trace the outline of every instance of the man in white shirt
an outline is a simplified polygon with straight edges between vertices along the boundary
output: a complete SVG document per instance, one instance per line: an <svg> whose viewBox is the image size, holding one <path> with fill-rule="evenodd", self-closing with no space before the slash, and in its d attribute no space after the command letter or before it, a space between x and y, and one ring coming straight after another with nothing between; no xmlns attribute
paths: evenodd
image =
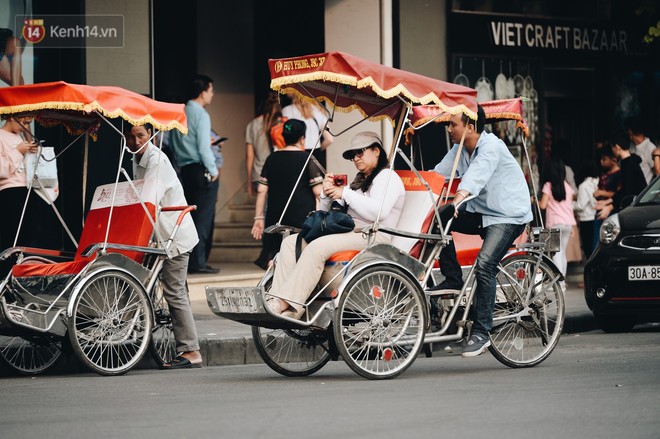
<svg viewBox="0 0 660 439"><path fill-rule="evenodd" d="M654 175L653 159L652 154L656 147L645 134L643 123L641 117L632 117L627 119L624 123L629 137L634 146L630 147L630 152L638 155L642 160L640 166L644 175L647 184L650 182Z"/></svg>
<svg viewBox="0 0 660 439"><path fill-rule="evenodd" d="M168 304L172 320L177 352L181 352L171 363L163 365L163 369L197 368L201 366L202 360L186 282L188 264L191 251L199 241L195 226L190 216L186 214L173 241L171 250L174 256L164 260L161 275L163 294ZM163 152L150 142L153 130L149 123L142 126L133 126L126 134L127 145L130 151L134 153L133 166L134 179L157 180L156 204L160 206L185 206L187 203L182 186L168 158ZM179 212L161 212L158 217L157 226L159 238L163 240L161 244L165 246L166 242L175 226Z"/></svg>

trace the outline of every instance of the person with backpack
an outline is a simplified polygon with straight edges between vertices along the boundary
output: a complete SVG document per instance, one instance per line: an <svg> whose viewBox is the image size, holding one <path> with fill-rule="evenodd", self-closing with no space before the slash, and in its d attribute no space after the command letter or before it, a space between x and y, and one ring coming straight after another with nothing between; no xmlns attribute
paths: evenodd
<svg viewBox="0 0 660 439"><path fill-rule="evenodd" d="M282 225L292 226L297 228L301 228L307 214L317 208L323 179L323 174L313 161L308 161L308 152L304 151L304 146L306 126L303 121L296 119L289 119L284 123L283 134L287 146L267 158L264 164L259 181L252 235L256 239L262 239L262 255L254 263L266 270L268 265L280 248L283 237L279 234L264 234L265 228L277 223L286 207L286 211L282 220ZM298 182L298 178L307 162L307 167L302 178ZM287 202L292 191L293 195L287 207Z"/></svg>

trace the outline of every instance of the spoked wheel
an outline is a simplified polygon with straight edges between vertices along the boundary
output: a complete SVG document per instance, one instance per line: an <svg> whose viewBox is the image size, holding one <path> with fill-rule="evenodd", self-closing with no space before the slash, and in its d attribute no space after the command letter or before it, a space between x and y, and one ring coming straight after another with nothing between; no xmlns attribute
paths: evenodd
<svg viewBox="0 0 660 439"><path fill-rule="evenodd" d="M150 348L151 355L159 366L170 362L177 356L176 347L171 316L168 305L163 295L162 285L160 279L155 284L150 295L152 303L154 315L154 326L151 339Z"/></svg>
<svg viewBox="0 0 660 439"><path fill-rule="evenodd" d="M261 357L268 366L279 374L290 377L308 376L320 370L331 358L329 350L328 330L324 331L308 329L271 329L253 326L252 334L256 349Z"/></svg>
<svg viewBox="0 0 660 439"><path fill-rule="evenodd" d="M334 333L336 344L345 362L358 374L369 379L381 379L392 378L402 373L413 363L423 345L426 321L425 299L419 286L399 268L387 266L374 266L368 268L351 280L342 293L335 316Z"/></svg>
<svg viewBox="0 0 660 439"><path fill-rule="evenodd" d="M518 255L502 260L497 278L497 289L490 352L503 364L514 368L535 366L545 360L555 348L559 340L564 323L564 296L559 280L559 273L534 255Z"/></svg>
<svg viewBox="0 0 660 439"><path fill-rule="evenodd" d="M62 353L62 342L61 338L44 335L19 337L20 336L0 336L0 357L6 364L19 373L25 375L36 375L44 372L56 364Z"/></svg>
<svg viewBox="0 0 660 439"><path fill-rule="evenodd" d="M104 375L117 375L125 373L134 367L140 360L148 348L153 323L149 299L142 286L131 277L119 271L107 271L93 276L87 281L74 301L68 327L70 340L74 351L84 364L97 373Z"/></svg>
<svg viewBox="0 0 660 439"><path fill-rule="evenodd" d="M279 374L290 377L308 376L320 370L331 358L329 351L329 334L327 330L298 329L271 329L253 326L252 335L257 351L266 364ZM271 288L274 270L271 266L260 283L268 292Z"/></svg>

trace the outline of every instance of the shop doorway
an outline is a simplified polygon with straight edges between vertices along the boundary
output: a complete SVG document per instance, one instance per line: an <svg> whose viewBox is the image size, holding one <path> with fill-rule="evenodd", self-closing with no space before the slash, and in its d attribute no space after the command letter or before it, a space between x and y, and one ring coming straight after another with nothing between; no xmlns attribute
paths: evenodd
<svg viewBox="0 0 660 439"><path fill-rule="evenodd" d="M552 137L552 152L560 157L573 169L577 177L584 162L594 160L595 154L594 142L595 138L595 117L593 82L594 71L589 69L573 70L564 69L558 70L549 69L544 72L544 82L546 89L544 95L544 140L550 133ZM546 147L541 150L544 159L549 153Z"/></svg>

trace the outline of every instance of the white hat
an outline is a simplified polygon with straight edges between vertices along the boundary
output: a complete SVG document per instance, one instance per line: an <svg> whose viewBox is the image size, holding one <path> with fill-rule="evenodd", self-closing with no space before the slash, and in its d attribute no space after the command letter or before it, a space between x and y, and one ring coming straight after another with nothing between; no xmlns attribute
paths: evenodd
<svg viewBox="0 0 660 439"><path fill-rule="evenodd" d="M358 150L369 147L375 144L382 148L382 143L379 135L374 132L366 131L365 132L361 132L355 135L351 140L350 146L342 153L343 157L348 160L349 158L349 154L347 154L349 151Z"/></svg>

